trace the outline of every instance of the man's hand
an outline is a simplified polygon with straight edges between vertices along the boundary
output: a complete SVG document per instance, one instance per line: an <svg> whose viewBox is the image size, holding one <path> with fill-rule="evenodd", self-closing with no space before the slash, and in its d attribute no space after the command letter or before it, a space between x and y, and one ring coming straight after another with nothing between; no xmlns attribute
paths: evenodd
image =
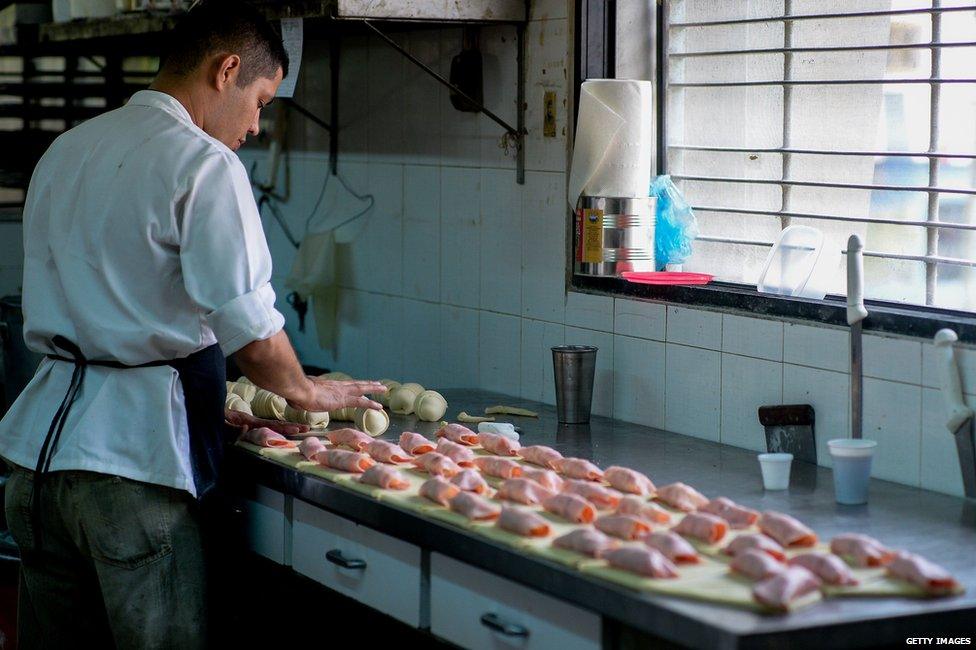
<svg viewBox="0 0 976 650"><path fill-rule="evenodd" d="M308 396L303 398L301 402L291 403L292 406L315 412L332 411L348 407L382 410L382 405L370 399L365 395L385 393L387 389L382 383L370 381L337 381L321 379L309 376L310 388Z"/></svg>
<svg viewBox="0 0 976 650"><path fill-rule="evenodd" d="M265 427L269 428L283 435L295 435L309 431L308 425L263 419L242 412L225 409L225 419L226 423L233 427L240 428L242 433L254 428Z"/></svg>

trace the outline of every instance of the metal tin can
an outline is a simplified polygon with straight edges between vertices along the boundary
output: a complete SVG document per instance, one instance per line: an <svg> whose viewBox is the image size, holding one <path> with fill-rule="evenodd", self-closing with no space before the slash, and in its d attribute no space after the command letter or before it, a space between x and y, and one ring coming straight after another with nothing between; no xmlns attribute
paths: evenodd
<svg viewBox="0 0 976 650"><path fill-rule="evenodd" d="M600 276L616 276L625 271L647 272L656 270L654 243L656 197L630 198L580 196L575 217L575 255L574 272L579 275Z"/></svg>

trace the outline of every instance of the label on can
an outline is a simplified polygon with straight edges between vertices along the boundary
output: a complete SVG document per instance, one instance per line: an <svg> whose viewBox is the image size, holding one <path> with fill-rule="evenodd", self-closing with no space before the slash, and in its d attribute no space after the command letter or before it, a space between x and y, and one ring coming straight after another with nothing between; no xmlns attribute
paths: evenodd
<svg viewBox="0 0 976 650"><path fill-rule="evenodd" d="M582 210L581 261L585 263L603 263L603 221L604 213L602 209L594 208L587 208Z"/></svg>

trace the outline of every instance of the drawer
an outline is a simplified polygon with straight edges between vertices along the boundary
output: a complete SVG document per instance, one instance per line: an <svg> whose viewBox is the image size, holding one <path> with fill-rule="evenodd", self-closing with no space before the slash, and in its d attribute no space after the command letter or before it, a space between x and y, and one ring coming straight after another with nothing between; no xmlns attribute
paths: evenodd
<svg viewBox="0 0 976 650"><path fill-rule="evenodd" d="M601 619L598 615L440 554L432 553L430 567L431 633L462 647L474 650L482 649L515 648L522 650L599 650L601 646Z"/></svg>
<svg viewBox="0 0 976 650"><path fill-rule="evenodd" d="M243 507L245 522L245 532L248 548L254 552L275 562L286 565L290 563L290 521L286 514L291 499L280 492L258 485L243 501Z"/></svg>
<svg viewBox="0 0 976 650"><path fill-rule="evenodd" d="M421 551L419 547L359 525L351 521L295 499L292 538L292 562L295 570L334 590L412 626L419 627L422 598Z"/></svg>

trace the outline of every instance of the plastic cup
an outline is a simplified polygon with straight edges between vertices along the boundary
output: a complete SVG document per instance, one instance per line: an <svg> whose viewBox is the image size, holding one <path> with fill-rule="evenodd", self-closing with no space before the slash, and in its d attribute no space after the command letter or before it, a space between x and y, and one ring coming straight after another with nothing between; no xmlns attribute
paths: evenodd
<svg viewBox="0 0 976 650"><path fill-rule="evenodd" d="M877 441L862 439L836 439L828 441L828 448L833 461L833 474L836 503L847 505L855 505L867 503L872 460L877 445Z"/></svg>
<svg viewBox="0 0 976 650"><path fill-rule="evenodd" d="M791 465L793 458L793 454L787 453L762 453L758 455L763 481L764 489L769 490L784 490L788 489L789 485Z"/></svg>

